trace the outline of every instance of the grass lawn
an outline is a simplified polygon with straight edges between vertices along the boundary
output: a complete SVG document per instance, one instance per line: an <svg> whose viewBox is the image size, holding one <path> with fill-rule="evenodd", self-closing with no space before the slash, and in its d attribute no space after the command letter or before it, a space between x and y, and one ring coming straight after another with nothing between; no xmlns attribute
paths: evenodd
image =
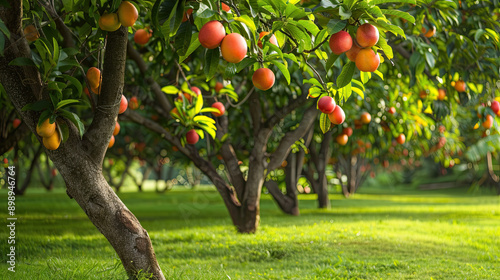
<svg viewBox="0 0 500 280"><path fill-rule="evenodd" d="M500 197L488 194L474 195L467 193L467 189L457 189L433 191L418 191L389 190L385 193L368 189L364 192L346 200L339 195L331 195L332 208L328 210L317 210L314 195L301 195L301 216L293 217L282 214L268 195L263 197L261 208L261 227L256 235L237 234L217 193L210 190L191 191L175 190L164 194L146 193L120 193L124 202L139 219L151 236L159 262L167 279L500 279ZM7 272L7 228L2 225L0 244L1 252L0 279L127 279L116 255L104 237L97 231L74 201L69 199L62 190L49 193L33 189L24 196L17 197L17 260L15 273ZM0 194L2 205L6 208L6 193L3 189ZM2 220L6 223L6 210L1 210Z"/></svg>

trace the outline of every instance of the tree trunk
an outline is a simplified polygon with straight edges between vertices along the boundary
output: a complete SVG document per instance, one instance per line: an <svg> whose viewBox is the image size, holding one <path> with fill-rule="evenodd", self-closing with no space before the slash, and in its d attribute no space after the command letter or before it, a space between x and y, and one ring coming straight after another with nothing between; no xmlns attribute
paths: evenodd
<svg viewBox="0 0 500 280"><path fill-rule="evenodd" d="M286 194L283 194L280 189L278 183L273 180L269 180L264 184L282 211L287 214L298 216L300 212L298 206L297 185L298 179L298 175L302 169L302 160L303 158L293 153L288 155L287 162L287 166L285 167L286 185ZM299 165L299 159L301 162Z"/></svg>
<svg viewBox="0 0 500 280"><path fill-rule="evenodd" d="M328 195L328 182L326 176L326 168L330 154L330 143L333 135L333 131L330 131L325 134L322 142L320 148L319 152L318 152L314 142L311 143L310 148L311 159L318 175L317 181L313 176L309 176L309 178L313 178L316 182L311 182L311 179L309 179L315 189L314 189L317 194L318 198L318 208L330 208L330 203ZM312 164L309 164L308 169L313 169Z"/></svg>
<svg viewBox="0 0 500 280"><path fill-rule="evenodd" d="M82 140L75 126L68 122L69 139L54 151L46 151L47 155L53 162L66 182L67 192L81 207L95 226L108 240L120 258L129 278L137 278L139 271L155 279L165 279L159 266L148 234L136 218L127 208L109 186L102 173L102 162L116 122L123 87L126 57L126 46L129 34L124 26L114 32L108 32L102 77L102 88L98 104L101 109L94 112L94 117ZM25 123L34 133L40 113L33 111L21 111L24 106L44 98L48 100L48 94L44 91L37 68L29 66L12 66L8 64L17 57L30 57L30 49L26 40L22 38L21 18L23 18L21 1L9 0L9 7L0 6L0 16L11 34L10 40L6 42L4 56L0 56L0 82ZM41 143L41 138L37 136Z"/></svg>

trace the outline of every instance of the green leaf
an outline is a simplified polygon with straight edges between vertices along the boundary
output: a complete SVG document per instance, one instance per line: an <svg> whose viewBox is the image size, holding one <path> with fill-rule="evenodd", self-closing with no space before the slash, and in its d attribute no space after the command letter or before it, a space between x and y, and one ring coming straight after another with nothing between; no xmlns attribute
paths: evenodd
<svg viewBox="0 0 500 280"><path fill-rule="evenodd" d="M386 3L404 3L411 4L415 5L416 4L416 0L374 0L369 2L371 3L369 4L374 5L378 5Z"/></svg>
<svg viewBox="0 0 500 280"><path fill-rule="evenodd" d="M190 22L185 22L181 24L179 29L175 38L175 46L177 53L180 57L186 54L190 46L191 41L192 37L192 26Z"/></svg>
<svg viewBox="0 0 500 280"><path fill-rule="evenodd" d="M215 129L204 124L198 124L198 127L202 128L205 132L207 132L214 140L216 136L216 131Z"/></svg>
<svg viewBox="0 0 500 280"><path fill-rule="evenodd" d="M360 75L361 81L364 85L365 84L371 79L371 72L362 72L361 70Z"/></svg>
<svg viewBox="0 0 500 280"><path fill-rule="evenodd" d="M291 79L289 71L287 67L282 63L276 60L273 60L272 63L277 66L279 70L283 73L283 75L287 81L288 85L290 85Z"/></svg>
<svg viewBox="0 0 500 280"><path fill-rule="evenodd" d="M79 100L71 99L65 99L67 100L63 100L58 103L55 109L56 110L57 110L71 104L77 103L81 102Z"/></svg>
<svg viewBox="0 0 500 280"><path fill-rule="evenodd" d="M220 112L219 109L212 107L204 107L206 108L202 108L200 111L200 113L212 113L210 112L218 113Z"/></svg>
<svg viewBox="0 0 500 280"><path fill-rule="evenodd" d="M1 19L0 20L0 31L2 31L9 40L10 38L10 32L9 30Z"/></svg>
<svg viewBox="0 0 500 280"><path fill-rule="evenodd" d="M214 48L216 49L208 49L205 54L205 58L204 71L206 77L206 81L209 81L215 74L217 70L219 63L220 57L219 48Z"/></svg>
<svg viewBox="0 0 500 280"><path fill-rule="evenodd" d="M364 98L364 92L360 89L356 87L352 87L352 91L356 92L363 100Z"/></svg>
<svg viewBox="0 0 500 280"><path fill-rule="evenodd" d="M327 114L321 113L320 118L320 126L321 130L323 133L324 134L330 130L331 126L331 121L329 119Z"/></svg>
<svg viewBox="0 0 500 280"><path fill-rule="evenodd" d="M68 13L73 11L73 3L76 1L72 0L62 0L63 6L65 11L68 12Z"/></svg>
<svg viewBox="0 0 500 280"><path fill-rule="evenodd" d="M394 56L393 52L392 47L391 47L387 44L387 40L385 38L381 37L380 37L378 42L377 44L383 51L388 58L388 59L392 59Z"/></svg>
<svg viewBox="0 0 500 280"><path fill-rule="evenodd" d="M198 122L205 122L213 124L215 124L215 120L214 120L211 118L207 116L203 115L198 115L193 118L193 121Z"/></svg>
<svg viewBox="0 0 500 280"><path fill-rule="evenodd" d="M236 21L244 23L250 30L253 33L255 33L257 29L254 22L252 18L247 15L243 15L239 17L236 17L232 18Z"/></svg>
<svg viewBox="0 0 500 280"><path fill-rule="evenodd" d="M329 71L337 59L338 59L339 55L334 54L332 53L328 59L326 63L326 67L325 70L328 71Z"/></svg>
<svg viewBox="0 0 500 280"><path fill-rule="evenodd" d="M347 8L343 5L341 5L339 11L339 13L341 20L347 20L351 18L352 14L352 13L349 8Z"/></svg>
<svg viewBox="0 0 500 280"><path fill-rule="evenodd" d="M254 63L257 62L254 58L247 57L243 59L244 60L236 64L237 70L236 68L236 73L238 73L242 70L248 67Z"/></svg>
<svg viewBox="0 0 500 280"><path fill-rule="evenodd" d="M338 88L342 88L349 84L350 84L351 81L356 67L355 68L355 64L353 62L349 61L343 68L342 71L338 77L336 82Z"/></svg>
<svg viewBox="0 0 500 280"><path fill-rule="evenodd" d="M78 96L80 97L82 93L82 86L79 80L69 75L63 74L62 77L70 82L70 84L74 86L77 90L78 92Z"/></svg>
<svg viewBox="0 0 500 280"><path fill-rule="evenodd" d="M308 95L309 97L316 98L320 96L323 92L323 91L322 87L312 86L309 90Z"/></svg>
<svg viewBox="0 0 500 280"><path fill-rule="evenodd" d="M346 27L347 23L347 21L345 20L333 19L329 21L326 27L329 34L334 34L340 31Z"/></svg>
<svg viewBox="0 0 500 280"><path fill-rule="evenodd" d="M24 57L17 57L9 63L9 65L14 66L35 66L36 68L36 65L31 59Z"/></svg>
<svg viewBox="0 0 500 280"><path fill-rule="evenodd" d="M48 100L44 99L46 100L41 100L36 102L25 105L22 109L22 111L29 111L27 110L37 111L50 110L54 107L52 107L52 103Z"/></svg>
<svg viewBox="0 0 500 280"><path fill-rule="evenodd" d="M57 121L58 127L61 132L62 143L64 143L68 140L69 136L69 129L67 125L64 121L58 120ZM58 133L57 129L56 132L57 133Z"/></svg>
<svg viewBox="0 0 500 280"><path fill-rule="evenodd" d="M161 90L167 94L173 94L177 95L178 94L180 90L177 87L173 86L166 86L161 89Z"/></svg>
<svg viewBox="0 0 500 280"><path fill-rule="evenodd" d="M46 110L41 113L41 114L38 121L37 126L39 126L45 121L50 118L51 120L53 115L51 110ZM50 123L54 123L50 120L49 121Z"/></svg>
<svg viewBox="0 0 500 280"><path fill-rule="evenodd" d="M385 15L389 15L399 17L404 19L411 23L415 23L415 18L409 14L409 13L397 10L390 9L381 9L382 13Z"/></svg>
<svg viewBox="0 0 500 280"><path fill-rule="evenodd" d="M203 107L203 96L201 94L196 96L195 113L196 114L200 113L200 112Z"/></svg>
<svg viewBox="0 0 500 280"><path fill-rule="evenodd" d="M188 48L184 55L179 57L179 63L181 63L188 57L201 45L199 41L198 34L200 33L196 33L191 36L191 40Z"/></svg>
<svg viewBox="0 0 500 280"><path fill-rule="evenodd" d="M79 116L74 113L71 112L64 109L62 109L58 111L58 114L66 118L74 124L78 128L80 136L80 138L82 138L84 133L84 125L80 119Z"/></svg>
<svg viewBox="0 0 500 280"><path fill-rule="evenodd" d="M430 52L425 52L425 57L428 64L431 69L434 68L435 64L435 59L432 53Z"/></svg>
<svg viewBox="0 0 500 280"><path fill-rule="evenodd" d="M344 99L346 102L351 95L352 93L352 89L351 82L344 87L338 90L338 91L340 94L340 100Z"/></svg>
<svg viewBox="0 0 500 280"><path fill-rule="evenodd" d="M319 31L320 33L320 31L317 25L312 22L313 21L307 20L300 20L299 19L298 24L303 27L307 30L313 35L316 36Z"/></svg>

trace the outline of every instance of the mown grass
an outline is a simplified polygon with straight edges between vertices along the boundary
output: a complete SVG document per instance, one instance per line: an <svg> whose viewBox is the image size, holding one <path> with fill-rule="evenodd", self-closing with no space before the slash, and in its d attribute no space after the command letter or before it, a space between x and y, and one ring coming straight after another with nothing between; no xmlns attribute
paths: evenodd
<svg viewBox="0 0 500 280"><path fill-rule="evenodd" d="M464 189L456 189L435 191L407 191L392 189L389 193L370 188L348 200L338 195L331 195L332 208L328 210L317 209L314 195L301 195L301 216L293 217L282 214L268 195L263 196L261 209L262 215L261 228L256 235L242 235L235 232L225 208L216 192L205 189L197 191L174 191L160 195L153 193L124 193L119 195L151 235L158 259L167 279L500 279L500 197L492 195L471 195ZM17 256L16 273L8 273L6 264L7 232L4 225L0 239L2 253L0 269L0 279L125 279L126 276L116 255L106 240L93 226L76 203L60 191L48 193L33 190L22 197L17 197ZM6 193L2 190L0 199L6 202ZM1 210L4 222L6 210Z"/></svg>

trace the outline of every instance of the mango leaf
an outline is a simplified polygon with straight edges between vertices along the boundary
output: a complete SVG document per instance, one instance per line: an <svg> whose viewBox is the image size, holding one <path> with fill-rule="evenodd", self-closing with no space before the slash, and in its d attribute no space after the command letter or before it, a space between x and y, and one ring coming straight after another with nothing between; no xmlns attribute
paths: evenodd
<svg viewBox="0 0 500 280"><path fill-rule="evenodd" d="M393 52L392 47L391 47L387 44L387 40L384 38L380 37L380 38L377 44L383 51L388 58L388 59L392 59L394 56Z"/></svg>
<svg viewBox="0 0 500 280"><path fill-rule="evenodd" d="M56 121L58 125L58 128L61 133L62 143L64 143L68 140L69 136L69 129L67 125L64 121L61 121L60 119ZM56 133L59 133L57 130Z"/></svg>
<svg viewBox="0 0 500 280"><path fill-rule="evenodd" d="M197 95L196 97L195 112L196 114L200 113L200 112L203 107L203 97L200 93L200 95Z"/></svg>
<svg viewBox="0 0 500 280"><path fill-rule="evenodd" d="M214 140L216 136L216 130L211 127L208 126L204 124L198 124L198 127L202 128L205 132L207 132ZM203 140L203 137L201 135L199 136L202 137Z"/></svg>
<svg viewBox="0 0 500 280"><path fill-rule="evenodd" d="M58 103L55 109L56 110L57 110L66 106L67 106L71 104L78 103L81 101L74 99L65 99L67 100L63 100Z"/></svg>
<svg viewBox="0 0 500 280"><path fill-rule="evenodd" d="M81 96L82 92L82 86L79 80L69 75L67 75L63 74L62 77L70 82L70 84L74 86L77 90L78 92L78 96Z"/></svg>
<svg viewBox="0 0 500 280"><path fill-rule="evenodd" d="M207 122L213 124L215 124L215 120L214 120L211 118L207 116L203 115L198 115L193 118L193 120L196 122Z"/></svg>
<svg viewBox="0 0 500 280"><path fill-rule="evenodd" d="M342 71L338 77L336 82L338 88L342 88L349 84L350 84L351 81L356 67L355 68L355 64L353 62L349 61L343 68Z"/></svg>
<svg viewBox="0 0 500 280"><path fill-rule="evenodd" d="M288 85L290 85L291 79L290 74L288 69L285 65L278 61L277 60L273 60L272 63L277 66L279 70L283 73L283 75L287 81Z"/></svg>
<svg viewBox="0 0 500 280"><path fill-rule="evenodd" d="M347 21L345 20L333 19L328 22L327 27L326 27L329 34L334 34L340 31L346 27L347 23Z"/></svg>
<svg viewBox="0 0 500 280"><path fill-rule="evenodd" d="M243 15L239 17L236 17L232 18L236 21L242 22L243 23L249 28L252 33L255 33L257 29L254 22L251 17L250 17L247 15Z"/></svg>
<svg viewBox="0 0 500 280"><path fill-rule="evenodd" d="M53 108L52 105L52 103L48 100L44 99L46 100L41 100L36 102L25 105L22 109L22 111L29 111L27 110L38 111L49 110Z"/></svg>
<svg viewBox="0 0 500 280"><path fill-rule="evenodd" d="M208 49L205 54L204 72L206 77L206 81L209 81L215 74L216 73L220 58L219 48L214 48L216 49Z"/></svg>
<svg viewBox="0 0 500 280"><path fill-rule="evenodd" d="M337 55L332 53L328 59L326 63L325 71L329 71L337 59L338 59L339 55Z"/></svg>
<svg viewBox="0 0 500 280"><path fill-rule="evenodd" d="M184 55L179 57L179 63L181 63L190 55L201 45L199 41L198 35L199 33L197 32L192 35L191 38L188 49L186 51Z"/></svg>
<svg viewBox="0 0 500 280"><path fill-rule="evenodd" d="M330 130L331 126L331 121L329 119L327 114L321 113L320 118L320 126L321 130L323 133L324 134Z"/></svg>
<svg viewBox="0 0 500 280"><path fill-rule="evenodd" d="M190 22L185 22L181 24L179 29L175 38L175 43L174 45L178 55L180 56L184 56L188 50L189 49L192 37L192 26Z"/></svg>
<svg viewBox="0 0 500 280"><path fill-rule="evenodd" d="M319 31L320 33L320 31L317 25L313 22L309 20L299 20L298 23L301 26L311 33L312 35L316 36Z"/></svg>
<svg viewBox="0 0 500 280"><path fill-rule="evenodd" d="M80 136L80 138L83 137L84 131L85 129L83 124L79 117L79 116L74 113L71 112L64 109L61 109L58 111L59 115L60 115L66 118L74 124L78 128Z"/></svg>
<svg viewBox="0 0 500 280"><path fill-rule="evenodd" d="M409 13L397 10L390 9L381 9L381 12L385 15L389 15L399 17L404 19L411 23L415 23L415 18L409 14Z"/></svg>
<svg viewBox="0 0 500 280"><path fill-rule="evenodd" d="M17 57L9 63L9 65L16 66L35 66L36 68L36 64L30 59L26 57Z"/></svg>
<svg viewBox="0 0 500 280"><path fill-rule="evenodd" d="M168 94L177 94L179 93L179 89L177 87L173 86L166 86L161 89L164 92Z"/></svg>

